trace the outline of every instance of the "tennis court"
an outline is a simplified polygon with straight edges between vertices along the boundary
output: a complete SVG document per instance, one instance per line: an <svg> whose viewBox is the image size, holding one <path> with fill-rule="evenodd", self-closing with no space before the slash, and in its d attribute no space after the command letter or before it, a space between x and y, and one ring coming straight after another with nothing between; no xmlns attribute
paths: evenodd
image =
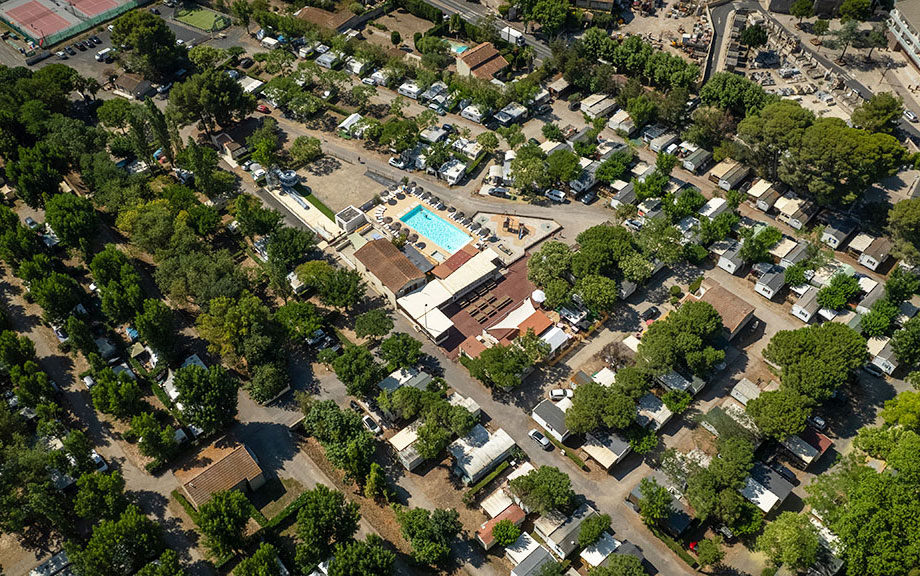
<svg viewBox="0 0 920 576"><path fill-rule="evenodd" d="M70 0L70 3L79 11L89 18L91 18L116 7L121 3L114 0Z"/></svg>
<svg viewBox="0 0 920 576"><path fill-rule="evenodd" d="M66 29L80 22L78 18L66 12L62 6L53 4L49 5L35 0L28 0L24 2L19 2L15 0L11 0L0 5L0 15L9 20L36 41Z"/></svg>

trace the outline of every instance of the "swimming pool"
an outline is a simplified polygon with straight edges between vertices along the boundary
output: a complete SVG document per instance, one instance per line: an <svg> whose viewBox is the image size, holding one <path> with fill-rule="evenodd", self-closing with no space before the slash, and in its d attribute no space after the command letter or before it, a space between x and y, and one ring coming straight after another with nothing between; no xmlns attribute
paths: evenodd
<svg viewBox="0 0 920 576"><path fill-rule="evenodd" d="M470 48L466 45L455 42L449 40L449 42L451 49L455 54L460 55Z"/></svg>
<svg viewBox="0 0 920 576"><path fill-rule="evenodd" d="M419 204L399 219L420 235L425 237L450 254L456 252L471 240L470 236L429 210Z"/></svg>

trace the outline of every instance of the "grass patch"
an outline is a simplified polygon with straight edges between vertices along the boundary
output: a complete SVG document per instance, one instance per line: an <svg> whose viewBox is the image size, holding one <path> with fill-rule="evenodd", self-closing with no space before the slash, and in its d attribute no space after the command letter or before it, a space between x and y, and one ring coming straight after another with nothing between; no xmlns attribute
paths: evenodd
<svg viewBox="0 0 920 576"><path fill-rule="evenodd" d="M678 542L669 536L660 531L659 529L653 526L648 526L649 530L658 538L663 542L683 560L691 567L695 569L698 565L694 557Z"/></svg>
<svg viewBox="0 0 920 576"><path fill-rule="evenodd" d="M311 192L304 197L310 203L329 219L334 222L335 220L335 213L327 206L321 201Z"/></svg>
<svg viewBox="0 0 920 576"><path fill-rule="evenodd" d="M207 32L226 29L230 24L229 19L223 15L213 11L201 8L195 8L191 9L183 7L176 10L175 17L179 21L191 26Z"/></svg>
<svg viewBox="0 0 920 576"><path fill-rule="evenodd" d="M472 504L475 496L478 493L509 467L510 467L510 463L506 460L504 461L485 477L468 489L463 496L463 500L465 504Z"/></svg>
<svg viewBox="0 0 920 576"><path fill-rule="evenodd" d="M178 502L197 526L199 519L198 512L178 489L176 489L171 492L171 496Z"/></svg>
<svg viewBox="0 0 920 576"><path fill-rule="evenodd" d="M565 446L550 434L545 434L546 438L560 450L582 470L587 470L587 465L575 452Z"/></svg>

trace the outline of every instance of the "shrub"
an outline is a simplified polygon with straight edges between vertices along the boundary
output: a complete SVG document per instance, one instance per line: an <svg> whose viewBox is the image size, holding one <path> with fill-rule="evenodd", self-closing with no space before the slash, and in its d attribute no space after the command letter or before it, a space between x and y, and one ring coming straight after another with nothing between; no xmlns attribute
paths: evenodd
<svg viewBox="0 0 920 576"><path fill-rule="evenodd" d="M497 523L492 530L492 535L498 545L505 547L514 543L521 534L521 529L508 519L504 519Z"/></svg>
<svg viewBox="0 0 920 576"><path fill-rule="evenodd" d="M400 44L401 40L401 35L398 31L394 30L395 31L391 31L390 38L391 44L396 45Z"/></svg>

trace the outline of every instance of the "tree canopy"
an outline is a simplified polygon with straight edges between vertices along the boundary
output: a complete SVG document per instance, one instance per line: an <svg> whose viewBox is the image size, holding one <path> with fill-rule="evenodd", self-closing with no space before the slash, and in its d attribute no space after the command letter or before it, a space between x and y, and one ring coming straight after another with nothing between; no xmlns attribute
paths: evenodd
<svg viewBox="0 0 920 576"><path fill-rule="evenodd" d="M567 511L573 506L575 496L569 476L555 467L549 466L540 466L540 467L512 480L510 486L513 493L520 498L527 508L543 514L552 510Z"/></svg>

